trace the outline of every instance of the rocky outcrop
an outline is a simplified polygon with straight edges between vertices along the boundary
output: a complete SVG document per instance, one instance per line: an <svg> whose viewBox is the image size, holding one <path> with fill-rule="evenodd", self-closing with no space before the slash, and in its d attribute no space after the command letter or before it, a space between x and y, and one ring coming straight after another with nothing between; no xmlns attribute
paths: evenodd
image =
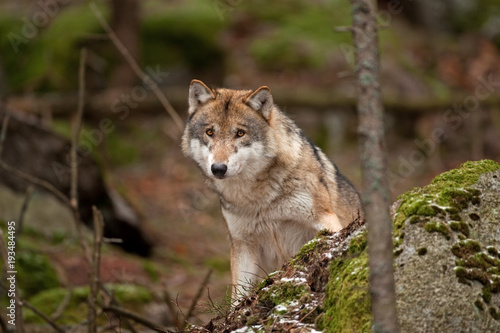
<svg viewBox="0 0 500 333"><path fill-rule="evenodd" d="M459 168L440 175L427 186L405 193L395 205L394 214L395 271L398 314L402 332L500 332L500 164L492 161L467 162ZM319 331L332 332L367 332L371 330L370 300L368 285L368 259L366 251L366 234L362 221L356 221L337 234L321 233L316 239L305 245L295 258L280 271L270 275L255 289L255 293L244 299L204 327L191 327L191 332L252 332L256 331L309 332Z"/></svg>

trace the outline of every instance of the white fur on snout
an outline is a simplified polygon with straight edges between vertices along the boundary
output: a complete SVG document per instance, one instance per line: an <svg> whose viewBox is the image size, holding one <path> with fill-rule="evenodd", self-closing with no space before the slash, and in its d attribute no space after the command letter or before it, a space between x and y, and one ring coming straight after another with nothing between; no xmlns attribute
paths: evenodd
<svg viewBox="0 0 500 333"><path fill-rule="evenodd" d="M206 169L207 174L211 175L211 166L212 164L210 160L214 158L209 151L209 147L203 144L197 139L192 139L190 142L190 150L191 156L201 168Z"/></svg>

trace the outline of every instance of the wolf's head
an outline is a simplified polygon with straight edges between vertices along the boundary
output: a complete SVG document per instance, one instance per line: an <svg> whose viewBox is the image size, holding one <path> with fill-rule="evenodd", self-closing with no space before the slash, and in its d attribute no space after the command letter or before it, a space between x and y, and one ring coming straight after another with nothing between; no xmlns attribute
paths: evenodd
<svg viewBox="0 0 500 333"><path fill-rule="evenodd" d="M211 178L224 179L234 177L250 178L266 168L271 162L275 154L276 146L270 131L270 124L274 109L273 99L269 88L264 86L254 91L247 90L211 89L202 82L197 80L192 80L189 91L189 100L188 121L182 139L182 147L185 155L194 159L205 175Z"/></svg>

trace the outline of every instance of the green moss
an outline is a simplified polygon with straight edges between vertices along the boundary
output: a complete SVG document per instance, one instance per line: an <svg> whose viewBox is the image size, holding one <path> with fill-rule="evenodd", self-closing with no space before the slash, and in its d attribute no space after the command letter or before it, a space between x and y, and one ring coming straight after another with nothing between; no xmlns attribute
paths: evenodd
<svg viewBox="0 0 500 333"><path fill-rule="evenodd" d="M300 299L306 294L310 293L310 288L306 285L297 285L290 282L283 283L271 285L268 289L262 291L259 298L260 302L261 302L271 307L280 304L286 304Z"/></svg>
<svg viewBox="0 0 500 333"><path fill-rule="evenodd" d="M88 309L87 305L87 301L89 294L89 286L79 287L73 289L68 305L57 322L64 325L77 324L86 318ZM139 310L142 306L152 300L152 296L151 292L141 286L129 285L108 285L107 287L112 291L116 298L122 305L128 309L135 311ZM69 292L67 288L53 288L41 292L28 300L35 307L47 315L54 313ZM41 324L45 322L28 309L24 310L25 322ZM108 322L104 315L98 320L103 324Z"/></svg>
<svg viewBox="0 0 500 333"><path fill-rule="evenodd" d="M29 251L18 251L16 261L17 275L17 279L21 295L27 298L32 296L43 290L59 287L59 281L55 269L52 267L48 257L42 254Z"/></svg>
<svg viewBox="0 0 500 333"><path fill-rule="evenodd" d="M352 254L358 254L362 252L366 249L367 243L367 235L366 230L357 235L351 239L349 246L349 252Z"/></svg>
<svg viewBox="0 0 500 333"><path fill-rule="evenodd" d="M451 252L456 256L460 258L464 258L470 255L476 254L476 253L481 251L481 245L477 241L468 239L470 240L460 241L451 247Z"/></svg>
<svg viewBox="0 0 500 333"><path fill-rule="evenodd" d="M478 181L479 177L483 174L500 170L500 164L494 161L488 160L473 162L467 162L463 164L458 168L444 173L438 176L427 186L423 188L417 188L400 196L401 203L396 215L394 222L395 228L400 227L409 218L413 216L434 216L437 214L457 214L466 206L469 201L474 201L480 194L478 190L469 188ZM444 211L436 206L445 207Z"/></svg>
<svg viewBox="0 0 500 333"><path fill-rule="evenodd" d="M446 224L439 222L429 222L425 224L424 229L429 232L435 232L443 234L448 240L451 238L450 233L450 231L446 225Z"/></svg>
<svg viewBox="0 0 500 333"><path fill-rule="evenodd" d="M354 333L370 331L372 320L370 308L371 305L369 293L368 276L368 256L365 252L356 257L348 259L338 259L332 262L330 266L330 280L326 289L327 294L325 302L325 314L318 324L319 329L328 332L332 332Z"/></svg>
<svg viewBox="0 0 500 333"><path fill-rule="evenodd" d="M470 235L470 230L467 224L467 223L460 221L451 221L449 224L450 227L453 231L462 233L464 236L469 237Z"/></svg>
<svg viewBox="0 0 500 333"><path fill-rule="evenodd" d="M492 295L490 288L486 287L483 287L482 291L482 295L481 295L485 303L490 303Z"/></svg>
<svg viewBox="0 0 500 333"><path fill-rule="evenodd" d="M315 238L304 245L295 256L291 261L292 265L295 265L299 263L305 258L315 251L318 243L319 243L319 239Z"/></svg>
<svg viewBox="0 0 500 333"><path fill-rule="evenodd" d="M479 300L476 300L474 303L474 304L480 311L484 311L484 307L483 303Z"/></svg>
<svg viewBox="0 0 500 333"><path fill-rule="evenodd" d="M394 250L394 251L393 253L394 257L398 257L403 251L402 247L401 249Z"/></svg>

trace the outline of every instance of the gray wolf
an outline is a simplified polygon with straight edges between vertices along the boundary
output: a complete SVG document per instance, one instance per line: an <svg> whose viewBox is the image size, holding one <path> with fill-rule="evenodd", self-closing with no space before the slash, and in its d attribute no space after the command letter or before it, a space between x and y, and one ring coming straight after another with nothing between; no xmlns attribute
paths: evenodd
<svg viewBox="0 0 500 333"><path fill-rule="evenodd" d="M264 85L256 90L211 89L201 81L193 80L190 85L188 119L182 138L182 148L185 155L193 159L203 174L207 185L218 194L224 219L226 223L231 244L231 253L230 257L234 299L236 291L246 293L247 288L241 286L252 285L262 273L269 273L277 269L294 255L323 228L336 233L354 220L364 215L359 195L351 184L321 150L305 137L295 123L275 106L270 89Z"/></svg>

